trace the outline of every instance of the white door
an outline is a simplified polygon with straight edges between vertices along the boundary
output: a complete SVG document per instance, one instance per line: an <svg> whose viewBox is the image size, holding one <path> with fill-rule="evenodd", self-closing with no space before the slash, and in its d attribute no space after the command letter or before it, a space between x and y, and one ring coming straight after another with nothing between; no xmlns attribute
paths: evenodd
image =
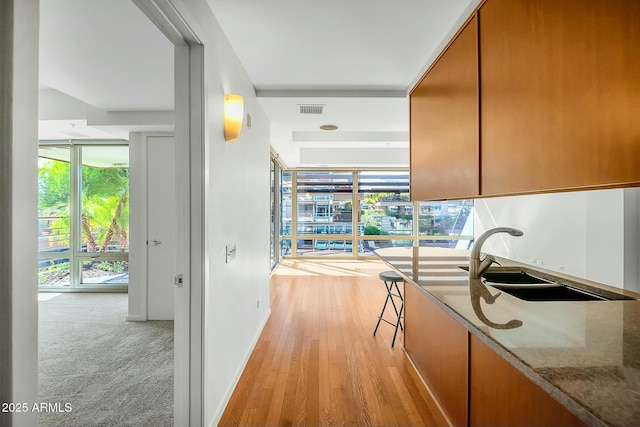
<svg viewBox="0 0 640 427"><path fill-rule="evenodd" d="M147 141L147 268L147 320L174 320L174 301L175 247L175 157L173 137L155 136L148 136Z"/></svg>

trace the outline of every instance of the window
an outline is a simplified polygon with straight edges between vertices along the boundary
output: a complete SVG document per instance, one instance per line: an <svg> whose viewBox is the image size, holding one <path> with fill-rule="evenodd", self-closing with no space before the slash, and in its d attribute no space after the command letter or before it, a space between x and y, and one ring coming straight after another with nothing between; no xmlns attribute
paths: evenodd
<svg viewBox="0 0 640 427"><path fill-rule="evenodd" d="M457 201L419 202L418 206L419 212L419 226L420 246L432 246L469 249L473 241L473 200L460 200Z"/></svg>
<svg viewBox="0 0 640 427"><path fill-rule="evenodd" d="M277 168L275 160L272 158L270 162L270 214L270 264L272 269L274 268L278 260L278 256L275 249L277 244L278 238L276 234L276 227L277 221L276 217L277 211L275 207L277 194L276 193L276 170Z"/></svg>
<svg viewBox="0 0 640 427"><path fill-rule="evenodd" d="M360 206L360 216L364 226L362 231L363 241L361 255L372 255L373 250L383 247L413 247L413 203L409 199L409 171L364 171L358 173L358 198Z"/></svg>
<svg viewBox="0 0 640 427"><path fill-rule="evenodd" d="M280 183L280 255L298 257L328 256L341 257L362 257L373 256L376 249L387 247L431 246L468 248L473 240L473 200L426 202L413 202L409 196L409 172L394 170L332 171L300 170L296 171L282 171Z"/></svg>
<svg viewBox="0 0 640 427"><path fill-rule="evenodd" d="M298 239L296 239L296 255L301 256L340 256L351 255L353 251L353 172L326 171L298 171L296 175L296 197L297 203L296 228Z"/></svg>
<svg viewBox="0 0 640 427"><path fill-rule="evenodd" d="M39 149L39 175L38 180L39 206L39 285L41 289L110 288L126 288L128 280L129 226L129 154L127 145L79 145L42 144Z"/></svg>
<svg viewBox="0 0 640 427"><path fill-rule="evenodd" d="M293 216L292 195L292 185L293 173L289 171L281 171L280 176L280 249L280 255L283 256L292 255L292 241L290 238L292 235L292 220Z"/></svg>

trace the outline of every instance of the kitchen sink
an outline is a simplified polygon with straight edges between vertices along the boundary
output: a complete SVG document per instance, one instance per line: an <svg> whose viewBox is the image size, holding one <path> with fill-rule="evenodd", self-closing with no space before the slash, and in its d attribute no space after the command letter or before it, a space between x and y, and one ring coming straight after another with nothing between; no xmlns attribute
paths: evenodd
<svg viewBox="0 0 640 427"><path fill-rule="evenodd" d="M531 284L552 283L550 282L528 274L522 271L488 271L481 276L488 282L495 283L518 284Z"/></svg>
<svg viewBox="0 0 640 427"><path fill-rule="evenodd" d="M546 284L531 286L527 286L507 284L492 284L493 287L518 298L527 301L604 301L610 299L575 288L563 285L555 284Z"/></svg>
<svg viewBox="0 0 640 427"><path fill-rule="evenodd" d="M610 292L605 292L606 296L598 294L572 286L558 283L531 275L523 271L515 271L511 270L499 271L486 271L482 277L485 283L513 296L526 301L596 301L619 300L630 300L634 298Z"/></svg>

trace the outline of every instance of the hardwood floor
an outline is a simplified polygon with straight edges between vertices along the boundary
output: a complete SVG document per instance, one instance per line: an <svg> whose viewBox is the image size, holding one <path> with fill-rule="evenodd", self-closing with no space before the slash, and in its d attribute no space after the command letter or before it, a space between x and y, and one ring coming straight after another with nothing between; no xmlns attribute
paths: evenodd
<svg viewBox="0 0 640 427"><path fill-rule="evenodd" d="M221 426L445 426L445 421L404 354L402 336L400 331L394 349L390 347L393 331L392 326L382 322L375 338L372 333L386 295L384 285L378 278L378 273L389 268L379 261L313 261L287 260L274 271L271 282L271 316L229 402L220 422Z"/></svg>

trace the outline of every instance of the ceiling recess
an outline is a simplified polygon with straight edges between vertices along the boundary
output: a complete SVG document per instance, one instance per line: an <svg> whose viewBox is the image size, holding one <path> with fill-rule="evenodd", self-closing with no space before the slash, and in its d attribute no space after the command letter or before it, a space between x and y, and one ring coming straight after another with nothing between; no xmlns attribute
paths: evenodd
<svg viewBox="0 0 640 427"><path fill-rule="evenodd" d="M298 104L300 114L323 114L323 110L324 106L323 104Z"/></svg>

